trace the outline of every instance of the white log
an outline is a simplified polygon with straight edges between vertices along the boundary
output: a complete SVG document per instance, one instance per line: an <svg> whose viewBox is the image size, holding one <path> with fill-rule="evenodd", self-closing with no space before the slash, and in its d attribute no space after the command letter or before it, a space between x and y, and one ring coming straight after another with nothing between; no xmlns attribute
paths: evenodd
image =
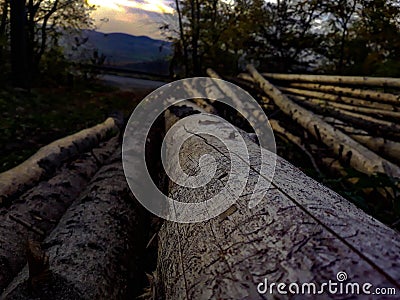
<svg viewBox="0 0 400 300"><path fill-rule="evenodd" d="M337 94L341 96L346 96L364 99L367 100L373 100L379 102L383 102L392 103L396 105L400 105L400 95L393 94L370 90L366 90L354 88L349 88L334 86L320 84L306 83L290 83L290 87L303 89L319 91L325 93Z"/></svg>
<svg viewBox="0 0 400 300"><path fill-rule="evenodd" d="M159 297L165 299L267 299L276 297L287 299L277 294L259 294L257 287L267 279L269 283L276 282L311 282L322 283L330 279L334 281L339 270L347 273L349 282L370 282L375 286L399 286L400 268L398 257L400 250L400 240L398 234L367 215L345 199L308 177L284 160L277 157L276 171L270 188L256 207L249 209L248 203L258 178L260 148L252 142L247 142L247 148L251 157L255 159L250 162L251 174L245 174L239 169L233 170L247 180L248 184L235 205L219 216L206 222L191 224L182 224L166 221L159 232L159 244L157 278ZM227 153L216 140L209 136L189 138L180 150L181 163L190 175L199 172L196 158L206 153L212 156L219 163L217 175L205 188L191 189L170 182L169 195L182 202L200 202L220 191L230 176L220 177L224 174L232 172ZM227 138L240 139L232 134L232 128L224 123L213 122L212 127ZM275 157L268 151L264 163L270 165ZM231 149L230 154L242 156L242 149ZM309 295L313 300L322 295Z"/></svg>
<svg viewBox="0 0 400 300"><path fill-rule="evenodd" d="M41 148L32 156L21 164L7 171L0 174L0 204L17 193L21 193L36 183L48 173L55 169L64 161L80 153L86 152L96 146L107 137L114 135L118 132L118 127L115 119L109 117L105 122L53 142Z"/></svg>
<svg viewBox="0 0 400 300"><path fill-rule="evenodd" d="M371 77L345 76L316 75L290 74L263 73L262 73L262 76L269 79L287 81L291 81L308 82L315 83L334 84L357 85L364 86L387 87L396 88L400 88L400 79L398 78Z"/></svg>
<svg viewBox="0 0 400 300"><path fill-rule="evenodd" d="M250 64L248 70L258 84L283 112L289 116L318 139L319 139L335 153L348 161L352 167L361 172L370 175L378 173L383 173L395 178L400 178L400 168L394 164L382 158L370 150L336 129L322 120L316 115L300 106L291 100L270 83Z"/></svg>

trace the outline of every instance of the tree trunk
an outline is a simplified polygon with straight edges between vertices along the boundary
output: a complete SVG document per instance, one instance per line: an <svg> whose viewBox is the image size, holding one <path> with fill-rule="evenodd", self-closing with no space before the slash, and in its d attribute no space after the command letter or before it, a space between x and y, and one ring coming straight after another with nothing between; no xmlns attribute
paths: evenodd
<svg viewBox="0 0 400 300"><path fill-rule="evenodd" d="M331 117L322 117L325 121L331 124L339 129L352 138L380 155L385 156L392 160L398 164L400 163L400 143L393 141L387 139L383 137L376 137L372 136L367 132L363 130L354 128L350 126L343 122Z"/></svg>
<svg viewBox="0 0 400 300"><path fill-rule="evenodd" d="M321 92L305 90L293 88L281 87L277 87L281 90L287 93L302 96L321 99L334 102L341 102L349 105L358 106L370 107L371 108L390 111L400 111L399 100L392 103L394 104L389 104L378 102L373 102L373 101L337 95Z"/></svg>
<svg viewBox="0 0 400 300"><path fill-rule="evenodd" d="M389 103L400 106L400 95L369 90L358 89L354 88L348 88L328 85L309 83L290 83L290 88L299 88L305 90L312 90L321 92L325 93L336 94L340 96L346 96L368 100L380 102Z"/></svg>
<svg viewBox="0 0 400 300"><path fill-rule="evenodd" d="M11 45L11 56L12 78L13 84L18 87L25 88L30 88L29 76L30 72L29 67L27 49L26 15L25 8L25 0L11 0L10 3L10 25L11 31L10 35Z"/></svg>
<svg viewBox="0 0 400 300"><path fill-rule="evenodd" d="M27 188L31 187L40 180L53 173L58 166L64 161L89 150L98 145L104 139L116 134L118 128L116 124L116 120L112 118L108 118L105 122L97 125L56 141L42 148L32 156L21 164L6 172L0 173L0 204L12 201L17 196L24 192Z"/></svg>
<svg viewBox="0 0 400 300"><path fill-rule="evenodd" d="M331 84L348 85L370 86L381 87L385 87L400 88L400 79L398 78L369 77L345 76L316 75L290 74L263 73L262 73L265 78L274 80L306 82L315 83Z"/></svg>
<svg viewBox="0 0 400 300"><path fill-rule="evenodd" d="M328 277L334 280L338 270L345 270L352 282L372 282L374 286L397 286L400 279L399 264L396 259L400 250L400 243L397 233L365 214L340 196L308 177L284 160L278 157L272 184L258 206L248 209L248 203L259 176L257 160L260 149L255 143L247 142L247 148L252 159L250 174L242 174L248 184L236 203L223 214L206 222L190 224L183 224L166 221L159 232L159 249L157 275L160 296L166 299L262 299L274 297L270 294L260 294L265 287L264 281L273 282L326 282ZM180 152L181 162L189 173L198 173L198 161L192 158L206 153L213 156L219 162L217 178L220 174L229 174L232 170L226 154L221 152L220 144L211 137L203 136L192 138L186 141ZM225 184L225 179L214 182L201 191L185 188L171 182L169 193L179 201L198 202L208 195L217 193ZM233 137L231 128L221 123L211 124L223 135L238 141L239 137ZM266 165L273 156L268 151ZM233 155L242 155L232 148ZM369 239L372 233L375 239Z"/></svg>
<svg viewBox="0 0 400 300"><path fill-rule="evenodd" d="M280 87L278 88L290 94L291 94L322 99L330 101L341 102L351 105L358 106L362 106L374 108L391 111L400 111L400 101L397 95L367 90L362 90L350 88L345 88L334 86L329 86L318 84L296 83L291 83L289 87ZM239 79L249 82L254 82L254 79L248 74L242 73L238 75ZM383 102L388 102L394 104L381 103ZM317 91L317 87L321 87L322 88ZM344 95L352 96L351 98ZM311 89L313 90L307 90L307 88ZM379 101L377 103L373 100ZM293 88L298 87L300 88Z"/></svg>
<svg viewBox="0 0 400 300"><path fill-rule="evenodd" d="M303 99L296 96L288 96L295 100L303 106L324 115L332 116L355 125L368 131L374 135L383 136L397 140L400 138L400 125L395 123L352 112L332 107L322 106L318 104L312 103L312 101L304 101Z"/></svg>
<svg viewBox="0 0 400 300"><path fill-rule="evenodd" d="M9 207L0 209L0 235L4 242L0 243L0 290L3 290L18 273L26 263L25 251L27 238L42 241L54 228L71 203L76 199L103 163L115 152L118 145L118 138L116 137L106 143L88 153L79 156L71 162L66 162L54 176L47 181L43 181L19 197L19 200Z"/></svg>
<svg viewBox="0 0 400 300"><path fill-rule="evenodd" d="M311 112L298 105L292 101L286 96L282 94L279 90L268 82L253 66L249 65L248 69L255 80L265 92L275 103L280 109L327 146L332 149L334 153L349 163L352 167L361 172L370 175L378 173L383 173L395 178L400 178L400 168L392 163L387 161L341 132L338 131Z"/></svg>
<svg viewBox="0 0 400 300"><path fill-rule="evenodd" d="M9 0L4 0L2 6L1 10L2 12L0 19L0 65L3 66L4 64L4 49L7 42L6 25L7 25L9 6Z"/></svg>
<svg viewBox="0 0 400 300"><path fill-rule="evenodd" d="M146 236L144 226L144 221L141 215L142 211L139 206L135 204L126 181L122 167L120 149L108 164L102 167L82 194L67 211L58 224L56 228L44 242L43 247L49 258L49 271L45 274L40 274L32 278L32 274L28 274L27 267L18 275L3 293L2 299L111 299L134 299L138 294L138 288L141 284L143 272L143 259L139 261L139 256L143 254Z"/></svg>
<svg viewBox="0 0 400 300"><path fill-rule="evenodd" d="M340 103L332 101L323 100L316 98L312 98L302 97L296 96L295 98L301 101L304 101L324 107L328 107L354 112L361 114L374 115L380 117L389 117L395 119L399 122L400 115L400 111L391 111L373 108L370 107L356 106ZM284 91L287 89L276 87L281 90Z"/></svg>

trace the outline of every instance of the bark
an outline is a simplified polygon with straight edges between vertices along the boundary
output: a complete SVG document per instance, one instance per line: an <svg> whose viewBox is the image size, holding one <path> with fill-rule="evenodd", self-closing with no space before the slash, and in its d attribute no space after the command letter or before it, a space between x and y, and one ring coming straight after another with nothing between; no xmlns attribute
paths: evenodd
<svg viewBox="0 0 400 300"><path fill-rule="evenodd" d="M304 90L299 89L282 87L277 87L281 90L287 93L296 95L322 99L329 101L336 102L341 102L350 105L357 106L361 106L368 107L381 110L394 111L399 111L400 109L397 105L400 105L400 101L394 102L393 101L394 105L382 103L372 102L372 101L354 98L330 94L328 93Z"/></svg>
<svg viewBox="0 0 400 300"><path fill-rule="evenodd" d="M349 105L347 104L339 103L331 101L323 100L316 98L296 97L296 99L302 99L310 103L322 106L330 107L344 110L358 113L363 114L369 114L376 115L382 117L390 117L395 119L399 119L400 117L400 112L396 111L390 111L379 109L367 107ZM277 87L281 90L284 91L287 89Z"/></svg>
<svg viewBox="0 0 400 300"><path fill-rule="evenodd" d="M280 109L327 146L332 149L335 154L344 159L355 169L363 173L370 175L378 173L383 173L395 178L400 178L400 168L392 163L384 159L336 129L322 120L316 115L300 106L281 93L278 89L269 83L253 66L249 65L248 69L255 80L265 92L269 98L271 98Z"/></svg>
<svg viewBox="0 0 400 300"><path fill-rule="evenodd" d="M349 88L334 86L320 84L308 83L290 83L290 88L296 88L308 90L312 90L321 92L325 93L336 94L340 96L347 96L351 97L358 98L380 102L391 103L395 105L400 105L400 95L369 90L360 89L354 88Z"/></svg>
<svg viewBox="0 0 400 300"><path fill-rule="evenodd" d="M349 126L342 122L334 118L330 117L323 117L324 121L334 125L336 127L355 140L364 145L373 151L387 157L392 160L398 164L400 163L400 143L387 139L383 137L376 137L372 136L366 131Z"/></svg>
<svg viewBox="0 0 400 300"><path fill-rule="evenodd" d="M25 253L26 239L41 240L54 229L57 223L70 205L76 199L87 184L100 167L115 151L118 144L117 136L104 144L88 153L81 155L73 161L64 164L50 180L41 182L36 186L19 197L19 200L8 208L2 208L0 211L0 234L2 241L0 244L0 290L3 290L16 274L22 269L26 262Z"/></svg>
<svg viewBox="0 0 400 300"><path fill-rule="evenodd" d="M299 137L293 134L283 127L278 121L274 120L269 120L269 122L274 132L278 133L279 134L285 138L290 142L294 144L299 148L307 155L315 170L322 177L322 173L319 168L314 158L310 152L307 149L304 144L302 139Z"/></svg>
<svg viewBox="0 0 400 300"><path fill-rule="evenodd" d="M116 122L113 118L108 118L106 121L91 128L86 129L74 134L56 141L42 148L31 157L16 167L0 174L0 204L8 202L42 179L51 175L57 167L61 165L63 161L70 159L76 155L86 152L99 144L103 140L115 134L118 130Z"/></svg>
<svg viewBox="0 0 400 300"><path fill-rule="evenodd" d="M385 87L400 88L400 78L370 77L344 76L316 75L290 74L262 73L262 74L265 78L274 80L291 81L329 84L354 85L366 86Z"/></svg>
<svg viewBox="0 0 400 300"><path fill-rule="evenodd" d="M182 15L180 7L179 0L175 0L175 4L178 16L179 28L180 39L182 44L183 50L183 58L185 70L185 76L188 77L189 73L188 69L189 65L188 56L188 48L183 26Z"/></svg>
<svg viewBox="0 0 400 300"><path fill-rule="evenodd" d="M140 215L141 210L134 203L122 169L120 149L108 164L102 167L81 195L66 212L55 229L43 244L43 249L49 257L49 273L44 280L36 280L37 284L29 289L28 284L28 267L24 268L3 293L1 299L133 299L137 292L136 288L140 281L138 276L140 263L138 258L145 246L143 228L144 223Z"/></svg>
<svg viewBox="0 0 400 300"><path fill-rule="evenodd" d="M252 168L250 174L241 174L249 182L235 204L220 216L205 222L194 224L182 224L166 221L159 232L158 278L160 296L169 299L260 299L270 296L258 294L257 287L266 277L269 282L323 282L330 278L334 278L338 270L346 270L352 281L373 282L374 285L398 285L400 277L398 255L400 244L398 234L365 214L340 196L308 177L284 160L278 157L272 186L263 197L260 204L250 210L247 205L258 177L258 161L260 149L256 144L248 142L247 147L251 158L250 163ZM230 173L231 167L223 147L211 137L194 137L187 141L181 151L182 165L186 166L189 173L198 173L198 162L192 157L198 157L205 153L213 156L219 163L218 171L215 177L220 178L221 174ZM223 180L213 180L204 190L188 189L171 183L169 194L180 201L198 202L218 192L224 185L226 176ZM213 123L212 126L226 137L232 138L232 129L222 123ZM268 151L266 164L270 165L273 157ZM230 150L237 155L242 155L235 149ZM239 173L243 170L234 170Z"/></svg>
<svg viewBox="0 0 400 300"><path fill-rule="evenodd" d="M322 106L318 104L312 103L312 101L304 101L304 99L296 96L291 96L289 97L295 100L303 106L317 112L321 114L332 116L355 125L356 126L364 129L369 131L374 135L381 135L386 137L390 137L396 139L396 140L400 138L400 125L391 122L352 112L332 107Z"/></svg>
<svg viewBox="0 0 400 300"><path fill-rule="evenodd" d="M7 36L6 32L6 28L8 19L9 5L9 0L4 0L2 4L1 10L0 25L0 64L3 65L4 61L4 50L6 43Z"/></svg>

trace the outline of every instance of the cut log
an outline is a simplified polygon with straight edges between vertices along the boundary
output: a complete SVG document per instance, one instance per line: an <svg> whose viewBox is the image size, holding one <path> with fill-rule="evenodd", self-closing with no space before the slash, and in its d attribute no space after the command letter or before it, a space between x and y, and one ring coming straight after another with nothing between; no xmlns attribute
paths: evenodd
<svg viewBox="0 0 400 300"><path fill-rule="evenodd" d="M310 98L321 99L333 102L341 102L345 104L350 105L357 107L364 106L362 107L367 107L379 110L383 110L391 112L399 112L399 107L393 105L381 103L373 102L366 100L341 96L325 93L314 91L303 90L294 88L278 87L277 88L286 93Z"/></svg>
<svg viewBox="0 0 400 300"><path fill-rule="evenodd" d="M338 128L346 134L355 140L364 145L373 151L383 156L386 156L395 162L400 164L400 143L389 140L382 137L376 137L372 136L367 132L363 130L352 127L341 121L331 117L324 117L320 116L324 119L323 120L329 123Z"/></svg>
<svg viewBox="0 0 400 300"><path fill-rule="evenodd" d="M310 152L308 151L303 142L301 138L293 134L283 127L281 125L278 121L274 120L269 120L271 126L274 132L280 134L290 142L294 144L299 148L307 155L315 170L322 177L322 173L319 168L314 158Z"/></svg>
<svg viewBox="0 0 400 300"><path fill-rule="evenodd" d="M264 73L261 74L266 78L276 80L288 81L295 82L293 81L306 82L316 83L331 84L354 85L365 86L386 87L395 88L400 88L400 78L369 77L345 76L314 75L294 74L286 74Z"/></svg>
<svg viewBox="0 0 400 300"><path fill-rule="evenodd" d="M0 174L0 203L5 202L9 199L21 194L36 183L53 172L59 166L65 161L77 155L88 151L98 145L101 141L114 135L118 132L117 120L109 117L106 121L91 128L86 129L74 134L56 141L42 148L31 157L16 167Z"/></svg>
<svg viewBox="0 0 400 300"><path fill-rule="evenodd" d="M136 288L141 284L140 269L141 265L138 258L146 245L142 209L135 204L128 188L122 167L120 150L118 150L109 163L102 167L82 194L67 211L60 221L56 228L45 241L42 248L49 257L49 276L45 281L39 282L32 290L28 286L28 267L24 268L2 294L1 299L120 299L133 299L137 293Z"/></svg>
<svg viewBox="0 0 400 300"><path fill-rule="evenodd" d="M350 123L356 126L364 129L368 131L374 135L380 135L397 140L400 138L400 125L392 122L357 113L352 112L337 108L333 107L326 106L322 106L314 103L305 98L292 95L288 97L292 99L303 106L317 112L321 114L332 116L339 119Z"/></svg>
<svg viewBox="0 0 400 300"><path fill-rule="evenodd" d="M258 178L260 151L267 151L248 141L247 146L251 160L251 174L240 174L247 180L247 186L240 196L236 204L218 217L205 222L194 224L182 224L166 221L159 232L159 249L157 275L159 296L165 299L248 299L283 298L278 294L262 294L266 283L291 282L301 283L312 282L320 284L329 280L335 281L338 271L347 272L348 282L370 282L375 286L400 286L400 264L398 257L400 242L398 234L364 213L332 191L311 179L284 160L267 152L265 164L270 165L277 159L276 171L271 187L256 207L249 209L248 204ZM180 150L181 164L185 166L188 174L197 174L199 163L194 157L200 157L205 153L212 156L219 164L216 179L204 188L189 189L170 182L169 195L179 201L196 202L204 201L224 187L228 176L220 177L232 172L226 149L211 136L201 136L188 139ZM222 122L207 125L239 143L239 137L232 135L232 128ZM230 153L241 157L243 153L231 148ZM310 294L310 298L318 298Z"/></svg>
<svg viewBox="0 0 400 300"><path fill-rule="evenodd" d="M368 100L374 100L372 101L391 103L395 105L400 105L400 95L393 94L376 91L359 89L355 88L348 88L326 85L319 84L299 83L290 83L290 87L294 88L298 88L302 89L319 91L325 93L330 93L336 94L342 96L346 96Z"/></svg>
<svg viewBox="0 0 400 300"><path fill-rule="evenodd" d="M9 208L0 208L0 290L3 290L12 279L22 268L26 264L25 249L27 239L42 240L50 233L72 202L76 199L92 177L100 167L115 151L118 145L118 138L116 137L85 154L81 155L76 160L64 164L50 180L41 182L18 198Z"/></svg>
<svg viewBox="0 0 400 300"><path fill-rule="evenodd" d="M400 112L396 111L391 111L374 108L369 107L357 106L350 105L331 101L324 100L316 98L310 98L306 97L296 96L297 99L299 99L310 102L317 105L330 107L358 113L365 114L374 115L382 117L390 117L396 119L400 119ZM276 87L285 92L286 92L284 88Z"/></svg>
<svg viewBox="0 0 400 300"><path fill-rule="evenodd" d="M341 102L347 104L357 106L363 106L382 110L393 111L400 111L400 107L395 105L399 103L397 101L394 105L379 102L375 102L370 100L348 97L341 95L336 95L325 92L310 90L302 89L291 87L277 87L281 90L286 92L285 93L302 96L321 99L337 102ZM249 82L254 82L254 79L249 74L245 73L240 73L238 77ZM378 94L382 93L376 92Z"/></svg>
<svg viewBox="0 0 400 300"><path fill-rule="evenodd" d="M347 161L352 167L361 172L370 175L378 173L382 173L394 178L400 178L400 168L392 163L384 159L325 122L311 112L298 105L283 94L275 87L268 82L253 66L249 65L248 70L255 80L266 93L275 103L280 109L327 146L332 149L334 153Z"/></svg>

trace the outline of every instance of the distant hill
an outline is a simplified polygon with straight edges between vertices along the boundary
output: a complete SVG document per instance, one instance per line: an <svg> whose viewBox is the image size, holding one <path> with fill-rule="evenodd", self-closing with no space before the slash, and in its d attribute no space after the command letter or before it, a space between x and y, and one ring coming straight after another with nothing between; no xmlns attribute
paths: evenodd
<svg viewBox="0 0 400 300"><path fill-rule="evenodd" d="M88 39L84 46L87 51L91 51L98 50L99 54L104 54L106 57L105 66L113 66L138 71L164 74L168 74L168 57L171 55L172 51L171 43L165 41L152 39L146 36L137 36L121 33L103 33L92 30L85 30L82 34L82 39Z"/></svg>

